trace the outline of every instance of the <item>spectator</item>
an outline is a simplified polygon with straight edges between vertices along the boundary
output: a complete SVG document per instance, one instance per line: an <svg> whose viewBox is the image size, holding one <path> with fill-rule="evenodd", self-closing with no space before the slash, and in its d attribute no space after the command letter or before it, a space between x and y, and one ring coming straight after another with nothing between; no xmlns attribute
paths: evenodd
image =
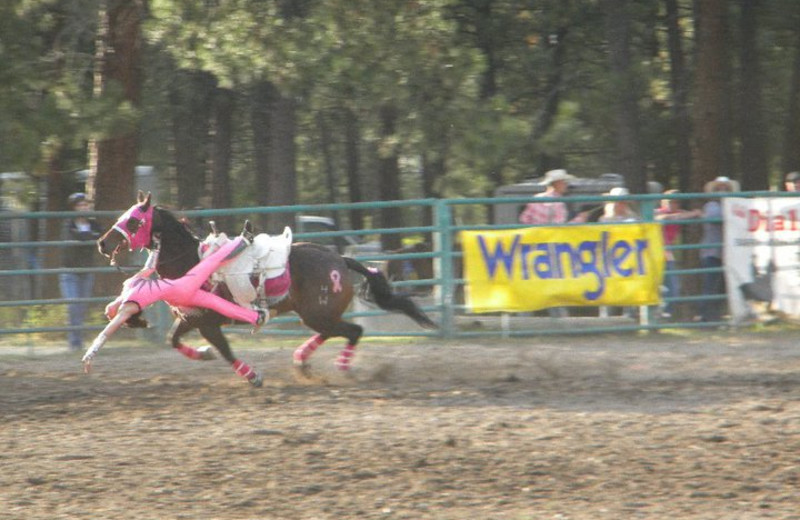
<svg viewBox="0 0 800 520"><path fill-rule="evenodd" d="M704 222L702 226L702 237L700 243L703 247L700 250L700 267L706 269L721 268L723 256L722 244L723 238L723 222ZM724 276L722 271L703 273L701 286L702 296L715 296L724 295L726 291ZM699 302L698 315L698 320L704 322L719 322L722 318L722 312L725 304L724 300L714 299ZM727 177L721 176L706 184L704 192L709 193L720 193L738 191L738 184ZM720 198L712 198L703 205L702 215L703 219L722 219L722 206Z"/></svg>
<svg viewBox="0 0 800 520"><path fill-rule="evenodd" d="M612 223L631 222L640 220L640 216L632 209L630 201L624 200L616 200L605 203L603 207L603 214L599 217L598 222L607 223ZM605 196L622 196L629 195L629 190L623 187L614 187ZM634 317L636 313L635 307L623 307L621 310L624 317ZM599 311L601 317L607 317L613 308L601 306Z"/></svg>
<svg viewBox="0 0 800 520"><path fill-rule="evenodd" d="M611 223L616 222L628 222L640 220L640 216L632 208L629 201L625 200L618 200L607 202L604 207L604 214L597 220L601 222ZM614 187L605 195L610 196L622 196L629 195L629 191L625 188L621 187Z"/></svg>
<svg viewBox="0 0 800 520"><path fill-rule="evenodd" d="M519 222L523 224L535 225L550 224L562 224L568 222L578 223L587 221L590 211L579 213L570 221L567 205L563 201L534 202L527 204L519 217ZM549 170L541 183L547 187L545 191L534 196L535 198L548 197L563 197L567 194L569 187L569 182L575 178L562 169ZM561 307L548 308L548 312L551 317L569 317L568 309Z"/></svg>
<svg viewBox="0 0 800 520"><path fill-rule="evenodd" d="M796 171L786 173L784 186L786 191L793 192L800 191L800 172Z"/></svg>
<svg viewBox="0 0 800 520"><path fill-rule="evenodd" d="M69 268L81 268L93 266L93 261L96 248L94 243L101 233L99 226L93 218L78 215L65 221L62 231L62 241L85 241L87 245L67 246L62 249L62 267ZM68 308L69 326L78 328L84 324L88 303L74 300L91 297L95 274L84 272L76 273L62 273L59 277L60 288L63 299L72 300L67 304ZM75 193L69 196L68 202L71 209L77 212L86 212L90 210L90 205L85 194L81 193ZM81 330L70 330L68 334L69 350L76 351L83 349L83 336Z"/></svg>
<svg viewBox="0 0 800 520"><path fill-rule="evenodd" d="M664 277L665 297L672 298L677 297L680 293L680 279L677 274L669 272L679 268L674 253L669 247L676 243L680 233L680 224L672 223L665 223L662 229L666 263L666 272ZM682 220L696 218L702 218L702 210L685 210L680 207L680 202L673 198L664 198L655 212L655 219L661 221ZM673 302L668 302L663 306L662 317L668 319L673 316ZM671 195L679 193L679 190L666 190L663 195Z"/></svg>
<svg viewBox="0 0 800 520"><path fill-rule="evenodd" d="M519 217L519 222L523 224L535 225L546 224L562 224L568 222L586 222L590 211L581 212L569 221L569 214L566 204L561 201L537 202L535 201L527 204ZM567 194L569 187L569 182L575 178L562 169L548 171L541 183L547 187L545 191L534 196L536 198L545 197L562 198Z"/></svg>

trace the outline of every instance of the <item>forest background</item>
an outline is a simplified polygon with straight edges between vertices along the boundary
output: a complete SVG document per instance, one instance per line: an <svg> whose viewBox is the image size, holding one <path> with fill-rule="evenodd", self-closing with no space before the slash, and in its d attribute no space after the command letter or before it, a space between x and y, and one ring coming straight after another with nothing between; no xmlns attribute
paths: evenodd
<svg viewBox="0 0 800 520"><path fill-rule="evenodd" d="M695 193L718 174L736 178L748 192L778 185L785 171L800 170L800 2L794 0L19 0L3 0L0 13L0 170L17 172L30 181L25 203L32 210L63 210L77 170L89 168L88 190L98 210L127 208L134 200L134 166L154 165L164 187L157 202L180 209L352 202L409 198L491 196L498 186L537 176L554 167L586 178L609 172L621 173L632 192L644 192L648 180ZM400 227L408 216L391 209L381 212L381 227ZM360 210L348 212L346 225L357 229L369 224Z"/></svg>

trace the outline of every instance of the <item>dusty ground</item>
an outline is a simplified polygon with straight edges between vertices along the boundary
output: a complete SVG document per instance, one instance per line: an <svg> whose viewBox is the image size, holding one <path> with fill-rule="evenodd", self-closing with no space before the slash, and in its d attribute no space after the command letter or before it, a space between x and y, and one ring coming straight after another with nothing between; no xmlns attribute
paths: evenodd
<svg viewBox="0 0 800 520"><path fill-rule="evenodd" d="M265 388L251 389L221 361L191 362L170 351L153 347L108 347L99 353L92 375L81 374L78 355L41 348L34 355L0 354L0 518L9 519L394 519L542 519L701 518L705 519L800 518L800 351L795 332L736 335L700 333L685 336L562 338L443 342L366 340L359 351L351 379L338 374L331 364L342 345L339 341L322 347L313 360L316 380L297 381L290 370L291 343L281 339L281 347L257 348L233 341L241 357L264 370Z"/></svg>

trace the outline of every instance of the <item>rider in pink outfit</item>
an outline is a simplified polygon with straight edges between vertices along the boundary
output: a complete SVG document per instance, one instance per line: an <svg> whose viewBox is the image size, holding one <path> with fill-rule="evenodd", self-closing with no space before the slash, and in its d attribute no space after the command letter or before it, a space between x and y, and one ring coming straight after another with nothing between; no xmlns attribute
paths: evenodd
<svg viewBox="0 0 800 520"><path fill-rule="evenodd" d="M93 359L112 334L141 311L160 299L175 307L196 308L200 307L214 310L234 320L248 322L254 325L253 333L269 319L266 311L241 307L201 288L215 271L223 264L240 254L251 243L243 237L238 237L225 244L203 259L183 276L176 279L167 279L158 277L157 268L160 245L158 236L152 234L153 208L150 203L150 195L145 196L140 192L139 201L117 220L113 229L124 237L124 241L119 243L110 256L114 265L114 256L121 245L127 243L129 249L148 249L150 253L145 266L135 275L124 282L121 295L108 305L104 311L110 323L100 332L82 358L85 372L90 372ZM237 359L232 365L235 371L256 386L261 386L261 376L248 365ZM194 359L200 359L200 352L183 345L180 352ZM102 236L99 244L102 253Z"/></svg>
<svg viewBox="0 0 800 520"><path fill-rule="evenodd" d="M202 260L182 277L175 279L161 279L156 272L160 246L157 236L152 236L153 210L149 194L145 197L140 193L139 203L133 206L118 219L112 228L125 237L130 250L141 249L148 249L150 254L146 263L141 271L124 282L122 294L106 307L106 315L110 320L116 315L121 305L128 302L136 303L140 311L159 300L163 300L173 307L198 307L209 308L237 321L249 322L258 328L268 319L265 312L247 308L226 300L201 288L219 266L241 253L249 244L242 236L232 240Z"/></svg>
<svg viewBox="0 0 800 520"><path fill-rule="evenodd" d="M153 248L147 262L142 270L134 276L125 281L122 294L107 307L106 314L112 317L121 304L128 302L136 303L141 310L161 299L173 307L198 307L209 308L235 320L260 325L265 317L257 311L240 306L203 289L202 286L208 279L222 264L238 255L248 244L243 237L238 237L224 245L204 259L181 278L170 280L160 278L155 274L158 255L158 248Z"/></svg>

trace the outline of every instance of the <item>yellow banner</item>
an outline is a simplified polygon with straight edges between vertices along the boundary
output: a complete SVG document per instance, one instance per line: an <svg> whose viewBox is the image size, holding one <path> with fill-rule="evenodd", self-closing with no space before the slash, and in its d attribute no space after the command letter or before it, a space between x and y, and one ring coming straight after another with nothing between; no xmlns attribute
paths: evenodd
<svg viewBox="0 0 800 520"><path fill-rule="evenodd" d="M498 231L462 231L461 235L464 257L466 303L472 312L513 312L532 311L557 306L640 305L657 304L660 300L660 290L665 264L661 225L657 223L607 225L539 227Z"/></svg>

